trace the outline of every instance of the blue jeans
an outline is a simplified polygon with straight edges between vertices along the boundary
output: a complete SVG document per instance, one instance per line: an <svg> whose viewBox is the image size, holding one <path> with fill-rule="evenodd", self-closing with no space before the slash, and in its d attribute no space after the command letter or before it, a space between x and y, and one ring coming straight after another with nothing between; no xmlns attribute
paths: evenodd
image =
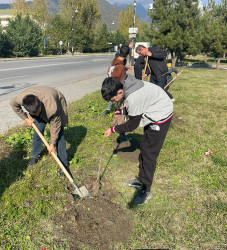
<svg viewBox="0 0 227 250"><path fill-rule="evenodd" d="M58 138L56 143L57 155L60 160L65 167L69 166L68 165L66 147L66 143L64 135L64 128L62 127L59 133ZM37 158L39 157L42 150L42 141L36 132L35 130L33 134L32 145L32 151L31 153L32 157ZM34 121L35 119L35 124L41 133L43 134L47 123L40 118L41 117L33 116Z"/></svg>

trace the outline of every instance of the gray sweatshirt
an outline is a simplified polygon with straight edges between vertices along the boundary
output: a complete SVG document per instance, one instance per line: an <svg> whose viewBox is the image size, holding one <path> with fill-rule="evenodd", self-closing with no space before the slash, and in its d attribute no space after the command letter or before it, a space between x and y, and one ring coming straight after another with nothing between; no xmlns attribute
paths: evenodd
<svg viewBox="0 0 227 250"><path fill-rule="evenodd" d="M158 86L154 84L136 79L129 75L123 82L123 88L125 96L125 103L129 116L135 116L142 115L139 126L143 127L151 123L151 119L154 122L158 122L163 120L167 118L172 114L173 110L173 104L168 96L164 90Z"/></svg>

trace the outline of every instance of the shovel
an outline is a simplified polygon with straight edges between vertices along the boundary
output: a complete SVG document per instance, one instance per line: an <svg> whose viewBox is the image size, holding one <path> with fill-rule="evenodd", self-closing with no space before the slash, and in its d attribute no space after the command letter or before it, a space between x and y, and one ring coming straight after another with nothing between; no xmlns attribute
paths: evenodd
<svg viewBox="0 0 227 250"><path fill-rule="evenodd" d="M77 186L72 178L69 174L64 166L59 159L55 153L55 152L52 151L51 153L54 159L55 159L59 166L61 168L65 175L68 179L72 185L74 189L75 190L71 193L80 197L78 198L91 197L91 195L85 186L83 186L79 188ZM49 145L42 134L34 123L32 123L32 126L35 130L47 148L48 150L49 146ZM28 113L29 120L31 118Z"/></svg>
<svg viewBox="0 0 227 250"><path fill-rule="evenodd" d="M169 83L165 85L164 89L165 89L178 77L183 71L182 69L178 74L178 75L173 78Z"/></svg>
<svg viewBox="0 0 227 250"><path fill-rule="evenodd" d="M102 166L101 165L103 153L105 144L105 141L106 137L103 138L101 153L100 156L99 166L97 174L96 182L93 183L93 190L95 194L97 194L99 189L100 189L101 185L101 170Z"/></svg>

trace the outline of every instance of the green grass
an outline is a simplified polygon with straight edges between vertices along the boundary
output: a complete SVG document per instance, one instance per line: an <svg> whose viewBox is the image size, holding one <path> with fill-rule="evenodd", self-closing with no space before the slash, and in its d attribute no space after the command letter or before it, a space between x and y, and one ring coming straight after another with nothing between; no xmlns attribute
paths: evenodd
<svg viewBox="0 0 227 250"><path fill-rule="evenodd" d="M12 14L12 9L0 9L0 13L1 15L8 14Z"/></svg>
<svg viewBox="0 0 227 250"><path fill-rule="evenodd" d="M105 179L109 180L113 189L117 190L120 194L112 200L125 208L134 226L133 232L126 242L114 244L113 249L222 249L226 248L225 236L227 224L225 219L226 213L226 198L227 134L226 121L227 105L226 101L227 91L227 71L223 70L201 69L185 69L171 87L170 92L175 96L174 110L176 121L172 123L162 150L158 159L158 163L152 188L152 198L143 206L133 207L130 202L134 194L134 189L127 187L124 181L136 175L138 163L125 161L121 158L112 158L105 173ZM60 235L58 226L54 223L55 219L64 209L66 203L67 181L63 181L57 177L58 167L45 151L41 161L34 167L26 167L31 147L31 129L23 129L19 128L10 129L6 136L1 136L0 155L0 245L0 249L39 249L43 247L47 249L70 249L66 238L64 244L58 244L58 237L66 237ZM90 176L95 176L100 157L103 137L103 132L111 125L111 118L102 117L102 113L108 105L102 99L99 91L69 105L69 128L65 130L70 166L79 185ZM115 133L111 138L107 138L102 161L107 163L112 153L113 143L117 137ZM203 154L211 148L214 153L206 158ZM142 134L142 129L137 129L133 134ZM48 131L45 136L49 136Z"/></svg>

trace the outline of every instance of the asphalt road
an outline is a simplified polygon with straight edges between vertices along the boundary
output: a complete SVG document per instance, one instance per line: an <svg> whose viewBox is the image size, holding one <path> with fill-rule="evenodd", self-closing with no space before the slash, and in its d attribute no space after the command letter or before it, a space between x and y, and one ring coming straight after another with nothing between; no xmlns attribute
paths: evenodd
<svg viewBox="0 0 227 250"><path fill-rule="evenodd" d="M64 85L76 81L85 79L102 74L104 74L107 72L107 68L113 58L113 55L103 55L95 56L79 56L75 57L69 56L65 57L51 58L28 60L0 61L0 102L16 96L18 93L31 86L39 85L43 85L52 87L56 87Z"/></svg>
<svg viewBox="0 0 227 250"><path fill-rule="evenodd" d="M20 124L23 122L12 110L9 103L11 99L24 90L29 87L32 86L44 85L56 88L64 94L68 103L80 99L85 95L100 89L103 79L105 78L108 67L114 56L114 55L94 55L90 56L85 56L49 58L24 60L0 61L0 134L2 134L10 128Z"/></svg>

